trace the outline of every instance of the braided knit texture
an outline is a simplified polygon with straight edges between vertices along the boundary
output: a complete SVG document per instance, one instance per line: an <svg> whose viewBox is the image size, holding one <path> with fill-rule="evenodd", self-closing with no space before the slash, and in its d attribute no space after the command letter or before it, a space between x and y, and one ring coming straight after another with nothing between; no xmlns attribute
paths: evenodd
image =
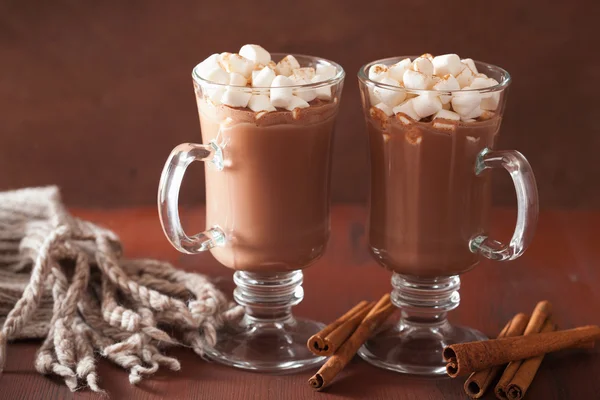
<svg viewBox="0 0 600 400"><path fill-rule="evenodd" d="M176 358L165 355L164 350L171 346L186 346L203 357L205 345L214 345L221 326L229 321L239 319L243 313L241 307L232 305L206 276L175 269L170 263L153 260L128 260L121 257L122 247L118 237L111 231L71 216L62 204L58 187L25 188L0 194L0 375L6 363L6 345L11 340L38 338L43 340L34 361L37 372L58 375L72 391L87 387L94 392L102 392L96 368L97 354L129 371L129 382L136 384L162 367L175 371L181 368Z"/></svg>

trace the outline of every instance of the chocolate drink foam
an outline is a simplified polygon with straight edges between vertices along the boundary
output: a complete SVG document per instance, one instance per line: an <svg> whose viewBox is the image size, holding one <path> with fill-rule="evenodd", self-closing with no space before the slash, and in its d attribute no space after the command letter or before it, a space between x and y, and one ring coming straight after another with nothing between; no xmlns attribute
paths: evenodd
<svg viewBox="0 0 600 400"><path fill-rule="evenodd" d="M477 177L474 171L477 155L485 148L493 148L500 125L501 118L495 114L486 120L465 123L456 121L435 119L436 126L443 123L447 129L434 128L434 122L420 122L404 123L409 120L402 114L390 117L372 111L366 120L370 143L371 177L369 241L372 253L381 264L397 273L427 278L460 274L472 268L478 262L478 255L469 251L469 241L473 236L487 232L491 191L491 176L487 171Z"/></svg>
<svg viewBox="0 0 600 400"><path fill-rule="evenodd" d="M314 100L309 107L290 111L254 112L246 108L233 108L223 105L216 106L199 96L198 101L203 143L214 140L224 145L225 168L222 172L209 167L205 169L206 187L207 227L218 225L229 238L225 247L215 247L210 251L220 263L232 269L256 272L282 272L306 268L322 255L329 237L330 169L334 121L337 111L337 100L327 101Z"/></svg>

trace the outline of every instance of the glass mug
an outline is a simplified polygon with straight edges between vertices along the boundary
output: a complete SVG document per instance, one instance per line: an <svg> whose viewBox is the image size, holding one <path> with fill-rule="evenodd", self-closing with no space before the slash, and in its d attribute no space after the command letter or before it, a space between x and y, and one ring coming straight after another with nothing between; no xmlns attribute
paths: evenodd
<svg viewBox="0 0 600 400"><path fill-rule="evenodd" d="M438 92L434 90L411 90L379 83L368 79L368 70L374 64L391 65L407 57L397 57L372 62L362 67L358 72L359 83L369 139L371 169L370 208L368 228L370 250L374 258L382 265L392 271L392 302L401 309L400 319L390 321L358 351L360 356L376 366L405 373L425 375L442 375L446 372L441 350L448 344L485 339L484 335L471 328L450 325L446 317L447 312L459 306L459 275L473 268L482 257L500 261L515 259L523 253L532 240L538 215L538 198L535 180L529 163L518 151L494 150L503 114L510 77L506 71L490 64L475 62L478 71L499 82L496 86L483 89L463 90L458 96L480 96L482 113L479 119L461 123L438 119L417 122L400 113L389 116L375 106L383 94L387 98L408 98L423 94L437 96L449 100L453 92ZM491 196L491 168L504 168L510 173L515 186L518 204L516 229L509 243L504 244L488 237Z"/></svg>
<svg viewBox="0 0 600 400"><path fill-rule="evenodd" d="M313 355L306 347L307 339L324 327L321 323L292 317L291 308L303 299L302 269L312 265L324 252L330 232L330 175L334 125L343 85L344 71L338 64L321 58L294 55L302 66L328 65L336 68L336 76L326 81L291 87L296 94L309 91L320 94L310 107L291 111L253 112L246 108L231 108L213 100L231 91L248 95L254 91L268 92L269 88L238 87L213 83L200 78L195 68L192 74L199 114L203 144L182 143L172 151L163 169L158 194L158 208L162 227L170 243L181 252L192 254L209 250L222 265L235 270L234 279L237 286L234 292L235 301L246 309L240 322L230 324L219 333L216 345L206 349L207 355L218 362L245 369L263 371L284 371L304 369L323 362L325 358ZM189 237L183 230L178 215L179 190L187 166L194 161L205 161L206 211L206 231ZM282 58L285 54L273 54L274 59ZM317 100L323 96L331 95L329 100Z"/></svg>

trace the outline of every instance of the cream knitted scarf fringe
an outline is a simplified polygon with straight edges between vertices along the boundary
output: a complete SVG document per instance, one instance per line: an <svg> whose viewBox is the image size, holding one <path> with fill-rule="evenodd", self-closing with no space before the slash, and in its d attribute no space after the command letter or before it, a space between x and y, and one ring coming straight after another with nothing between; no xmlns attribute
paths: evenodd
<svg viewBox="0 0 600 400"><path fill-rule="evenodd" d="M35 358L35 368L39 373L60 375L72 392L87 385L93 391L100 392L95 354L99 354L129 371L129 381L134 384L164 366L175 371L180 369L179 361L164 354L164 348L178 345L189 346L202 357L204 345L214 345L218 328L227 321L240 318L244 310L229 303L223 294L203 275L178 270L168 263L152 260L122 260L120 240L113 232L70 216L62 204L57 186L0 192L0 327L0 375L5 365L7 341L25 338L44 338Z"/></svg>

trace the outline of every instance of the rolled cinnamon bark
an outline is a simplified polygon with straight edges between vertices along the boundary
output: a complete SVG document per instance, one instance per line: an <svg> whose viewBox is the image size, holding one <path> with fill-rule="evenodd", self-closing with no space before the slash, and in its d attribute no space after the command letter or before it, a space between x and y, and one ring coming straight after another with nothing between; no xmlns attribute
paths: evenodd
<svg viewBox="0 0 600 400"><path fill-rule="evenodd" d="M451 345L446 347L442 353L447 363L447 372L449 376L454 377L467 374L510 362L516 360L520 360L576 346L585 346L586 342L600 340L600 326L585 326L567 330L534 334L522 336Z"/></svg>
<svg viewBox="0 0 600 400"><path fill-rule="evenodd" d="M539 333L542 329L547 320L552 316L552 307L550 302L546 301L540 301L535 307L529 322L523 335L529 335L535 333ZM496 397L502 400L507 400L506 390L507 386L519 369L523 360L516 360L509 363L499 380L495 388Z"/></svg>
<svg viewBox="0 0 600 400"><path fill-rule="evenodd" d="M544 358L545 354L540 355L523 361L514 376L503 389L504 393L508 399L514 400L518 399L522 399L533 380ZM548 319L542 328L541 332L551 332L556 329L555 325Z"/></svg>
<svg viewBox="0 0 600 400"><path fill-rule="evenodd" d="M502 366L497 366L481 371L472 373L465 383L464 388L466 394L472 398L477 399L482 397L493 382L500 374L502 371ZM522 313L519 313L512 318L506 325L500 333L497 338L520 336L525 330L530 317Z"/></svg>
<svg viewBox="0 0 600 400"><path fill-rule="evenodd" d="M370 303L364 299L336 320L327 326L322 330L309 338L307 345L308 349L315 354L320 355L330 355L326 353L330 350L328 345L326 342L326 337L354 315L365 307Z"/></svg>
<svg viewBox="0 0 600 400"><path fill-rule="evenodd" d="M519 368L511 379L504 387L503 393L507 399L514 400L519 400L524 397L536 374L546 354L535 357L526 359L521 363ZM542 328L541 332L551 332L556 330L556 326L549 318ZM590 349L594 347L594 341L581 343L573 347L577 349Z"/></svg>
<svg viewBox="0 0 600 400"><path fill-rule="evenodd" d="M360 324L373 307L375 302L362 301L333 323L326 327L321 331L310 338L307 345L310 351L317 355L326 356L332 355L348 338Z"/></svg>
<svg viewBox="0 0 600 400"><path fill-rule="evenodd" d="M309 385L317 390L321 390L328 386L342 369L346 366L362 345L396 309L390 300L390 295L386 293L371 310L354 332L343 344L339 349L319 370L314 376L309 379Z"/></svg>

